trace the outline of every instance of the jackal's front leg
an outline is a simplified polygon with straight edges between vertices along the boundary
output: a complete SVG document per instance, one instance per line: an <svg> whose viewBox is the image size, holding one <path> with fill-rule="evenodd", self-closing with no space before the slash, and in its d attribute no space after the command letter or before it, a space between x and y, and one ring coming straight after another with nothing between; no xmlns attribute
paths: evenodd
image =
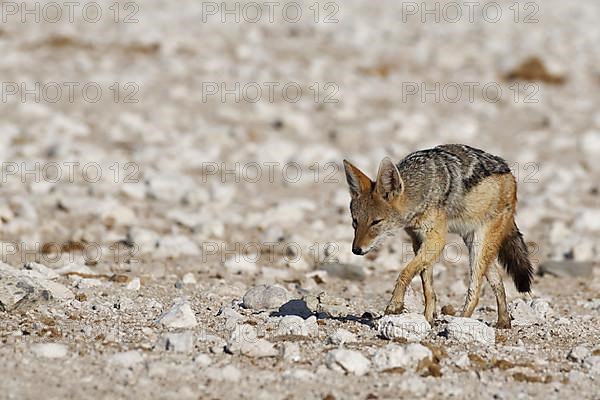
<svg viewBox="0 0 600 400"><path fill-rule="evenodd" d="M433 286L433 266L429 265L420 272L425 303L425 308L424 313L425 317L430 324L433 324L433 320L435 315L436 303L436 295ZM411 239L414 254L416 255L421 247L423 240L422 233L418 230L408 228L404 229Z"/></svg>
<svg viewBox="0 0 600 400"><path fill-rule="evenodd" d="M404 307L404 299L406 288L410 283L416 274L420 273L428 268L432 268L433 263L438 259L445 245L446 223L444 218L438 218L438 220L423 231L423 241L416 255L405 267L399 275L389 304L386 309L386 314L397 314L401 313Z"/></svg>

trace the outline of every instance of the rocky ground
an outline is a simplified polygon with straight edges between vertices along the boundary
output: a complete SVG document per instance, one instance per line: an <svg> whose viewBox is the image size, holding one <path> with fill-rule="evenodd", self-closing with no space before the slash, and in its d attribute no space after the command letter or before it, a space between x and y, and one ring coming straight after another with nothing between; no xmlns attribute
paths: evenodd
<svg viewBox="0 0 600 400"><path fill-rule="evenodd" d="M428 15L422 3L387 1L301 2L262 4L262 14L243 3L227 2L234 14L224 14L221 3L155 0L142 3L77 3L71 14L65 5L59 18L50 2L3 3L0 30L2 101L0 112L1 195L0 334L0 398L228 398L392 399L418 396L428 398L600 398L600 211L599 207L600 101L599 5L596 1L483 2L470 11L464 3L427 2ZM505 278L513 321L512 330L495 330L496 305L487 285L472 320L441 313L464 302L467 262L464 245L453 235L433 272L439 307L433 327L423 320L420 281L407 294L407 313L396 317L382 316L400 267L413 255L406 236L399 235L365 258L352 256L348 194L340 162L346 157L372 175L385 154L399 159L412 150L460 141L506 157L519 181L518 223L532 251L536 272L532 296L519 295Z"/></svg>

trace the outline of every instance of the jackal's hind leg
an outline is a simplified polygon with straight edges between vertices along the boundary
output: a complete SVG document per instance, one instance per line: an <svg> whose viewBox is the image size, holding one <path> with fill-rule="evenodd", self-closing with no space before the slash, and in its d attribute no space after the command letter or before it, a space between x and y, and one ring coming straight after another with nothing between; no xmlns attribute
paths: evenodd
<svg viewBox="0 0 600 400"><path fill-rule="evenodd" d="M484 228L481 228L470 233L463 238L468 249L469 257L469 283L465 301L461 315L464 317L470 317L479 301L479 297L482 280L485 273L484 268L487 268L486 261L483 257L482 244L485 233Z"/></svg>
<svg viewBox="0 0 600 400"><path fill-rule="evenodd" d="M470 317L474 311L479 301L481 287L484 275L486 275L490 266L496 260L500 246L506 234L507 224L512 216L507 214L503 214L498 216L488 223L469 234L464 237L465 243L469 249L470 276L469 285L465 302L462 312L462 317Z"/></svg>
<svg viewBox="0 0 600 400"><path fill-rule="evenodd" d="M487 270L486 277L496 297L498 318L496 327L503 329L511 329L511 320L507 308L505 290L501 276L496 263L492 263Z"/></svg>

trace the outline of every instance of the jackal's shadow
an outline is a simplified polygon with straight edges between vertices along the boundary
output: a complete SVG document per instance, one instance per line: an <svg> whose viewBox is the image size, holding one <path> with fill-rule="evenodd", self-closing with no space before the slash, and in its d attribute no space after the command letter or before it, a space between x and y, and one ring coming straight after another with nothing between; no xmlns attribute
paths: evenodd
<svg viewBox="0 0 600 400"><path fill-rule="evenodd" d="M340 316L332 316L325 312L314 312L310 310L304 300L297 299L291 300L281 306L278 311L271 312L270 317L298 316L304 319L306 319L314 315L319 319L330 319L345 322L357 322L368 326L371 328L373 327L377 317L368 312L363 313L361 316L352 315Z"/></svg>

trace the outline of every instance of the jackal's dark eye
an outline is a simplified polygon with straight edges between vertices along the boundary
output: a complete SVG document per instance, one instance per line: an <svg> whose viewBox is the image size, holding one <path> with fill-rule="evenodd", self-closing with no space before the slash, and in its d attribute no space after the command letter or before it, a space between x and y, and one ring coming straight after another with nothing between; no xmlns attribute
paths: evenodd
<svg viewBox="0 0 600 400"><path fill-rule="evenodd" d="M357 226L357 220L353 218L352 222L352 226L355 230Z"/></svg>
<svg viewBox="0 0 600 400"><path fill-rule="evenodd" d="M382 222L384 220L382 219L378 219L374 220L371 224L371 226L374 226Z"/></svg>

